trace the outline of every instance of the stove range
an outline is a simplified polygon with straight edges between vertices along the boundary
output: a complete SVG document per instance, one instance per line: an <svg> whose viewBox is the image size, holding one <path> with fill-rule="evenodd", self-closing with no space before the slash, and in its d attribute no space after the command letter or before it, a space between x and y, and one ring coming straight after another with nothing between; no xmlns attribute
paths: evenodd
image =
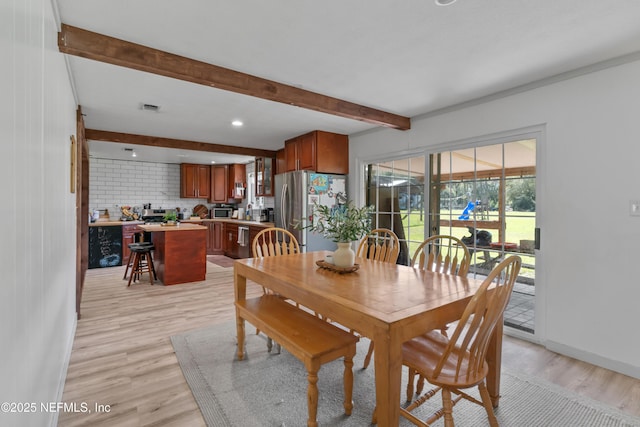
<svg viewBox="0 0 640 427"><path fill-rule="evenodd" d="M170 213L176 213L176 209L143 209L142 213L141 218L146 224L155 224L163 222L164 215Z"/></svg>

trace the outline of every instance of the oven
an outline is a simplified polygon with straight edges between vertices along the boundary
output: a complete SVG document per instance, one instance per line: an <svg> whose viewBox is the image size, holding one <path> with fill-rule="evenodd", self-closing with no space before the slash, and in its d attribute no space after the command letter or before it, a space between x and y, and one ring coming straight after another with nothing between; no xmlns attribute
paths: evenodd
<svg viewBox="0 0 640 427"><path fill-rule="evenodd" d="M210 217L214 219L217 218L231 218L233 210L233 208L221 207L215 207L211 209Z"/></svg>

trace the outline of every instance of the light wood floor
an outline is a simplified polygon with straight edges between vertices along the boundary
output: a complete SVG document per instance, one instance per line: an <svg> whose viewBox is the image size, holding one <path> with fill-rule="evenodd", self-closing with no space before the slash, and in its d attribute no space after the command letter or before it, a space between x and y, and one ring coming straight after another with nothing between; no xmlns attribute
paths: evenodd
<svg viewBox="0 0 640 427"><path fill-rule="evenodd" d="M151 287L148 282L137 283L128 288L122 278L124 267L88 270L82 302L82 317L78 324L63 397L64 402L87 403L92 413L61 413L58 426L205 426L202 417L176 359L169 337L179 333L228 321L234 318L232 268L220 268L208 262L207 280L203 282L170 286L155 285ZM503 365L511 369L540 377L581 394L616 407L630 414L640 416L640 381L623 375L553 353L539 346L514 338L504 337ZM263 290L254 284L248 287L248 296L259 295ZM110 406L109 412L93 412L95 404Z"/></svg>

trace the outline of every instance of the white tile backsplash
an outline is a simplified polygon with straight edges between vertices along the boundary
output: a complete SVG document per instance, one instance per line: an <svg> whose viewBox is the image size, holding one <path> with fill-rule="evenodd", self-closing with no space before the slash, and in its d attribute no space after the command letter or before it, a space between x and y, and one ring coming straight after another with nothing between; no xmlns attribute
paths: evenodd
<svg viewBox="0 0 640 427"><path fill-rule="evenodd" d="M99 210L108 209L112 219L120 217L120 206L126 205L142 207L144 204L151 203L153 209L174 209L178 207L185 209L187 213L191 213L197 204L212 205L205 199L186 199L180 198L180 164L171 164L90 158L90 170L89 205L91 210Z"/></svg>
<svg viewBox="0 0 640 427"><path fill-rule="evenodd" d="M174 209L178 207L185 209L187 213L191 213L197 204L203 204L210 208L212 204L205 199L188 199L180 198L180 165L159 163L94 158L90 158L90 171L89 204L90 210L101 210L108 209L112 219L120 217L120 206L125 205L142 207L144 204L151 203L153 209ZM274 207L274 198L264 197L264 207ZM247 202L243 201L239 206L245 206Z"/></svg>

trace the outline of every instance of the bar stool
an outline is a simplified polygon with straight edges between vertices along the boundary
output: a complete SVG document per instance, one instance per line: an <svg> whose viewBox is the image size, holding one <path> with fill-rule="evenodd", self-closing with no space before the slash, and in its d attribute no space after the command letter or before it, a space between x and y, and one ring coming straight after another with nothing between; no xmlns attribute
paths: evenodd
<svg viewBox="0 0 640 427"><path fill-rule="evenodd" d="M135 256L135 253L133 249L138 248L148 247L152 247L154 243L150 242L140 242L138 243L132 243L127 245L130 251L130 253L123 278L123 280L126 280L128 276L129 269L132 268Z"/></svg>
<svg viewBox="0 0 640 427"><path fill-rule="evenodd" d="M144 242L144 232L140 231L141 232L136 232L133 236L133 243L127 245L130 250L130 254L128 259L127 264L123 278L123 280L126 280L130 268L132 267L134 258L134 253L131 248L135 248L143 246L153 246L153 242ZM154 277L157 281L157 277L155 274L155 269L154 271Z"/></svg>
<svg viewBox="0 0 640 427"><path fill-rule="evenodd" d="M127 287L131 285L132 281L134 282L144 273L149 273L150 284L153 285L154 281L154 277L156 274L155 269L151 255L151 252L154 248L153 244L129 244L133 258L132 265Z"/></svg>

